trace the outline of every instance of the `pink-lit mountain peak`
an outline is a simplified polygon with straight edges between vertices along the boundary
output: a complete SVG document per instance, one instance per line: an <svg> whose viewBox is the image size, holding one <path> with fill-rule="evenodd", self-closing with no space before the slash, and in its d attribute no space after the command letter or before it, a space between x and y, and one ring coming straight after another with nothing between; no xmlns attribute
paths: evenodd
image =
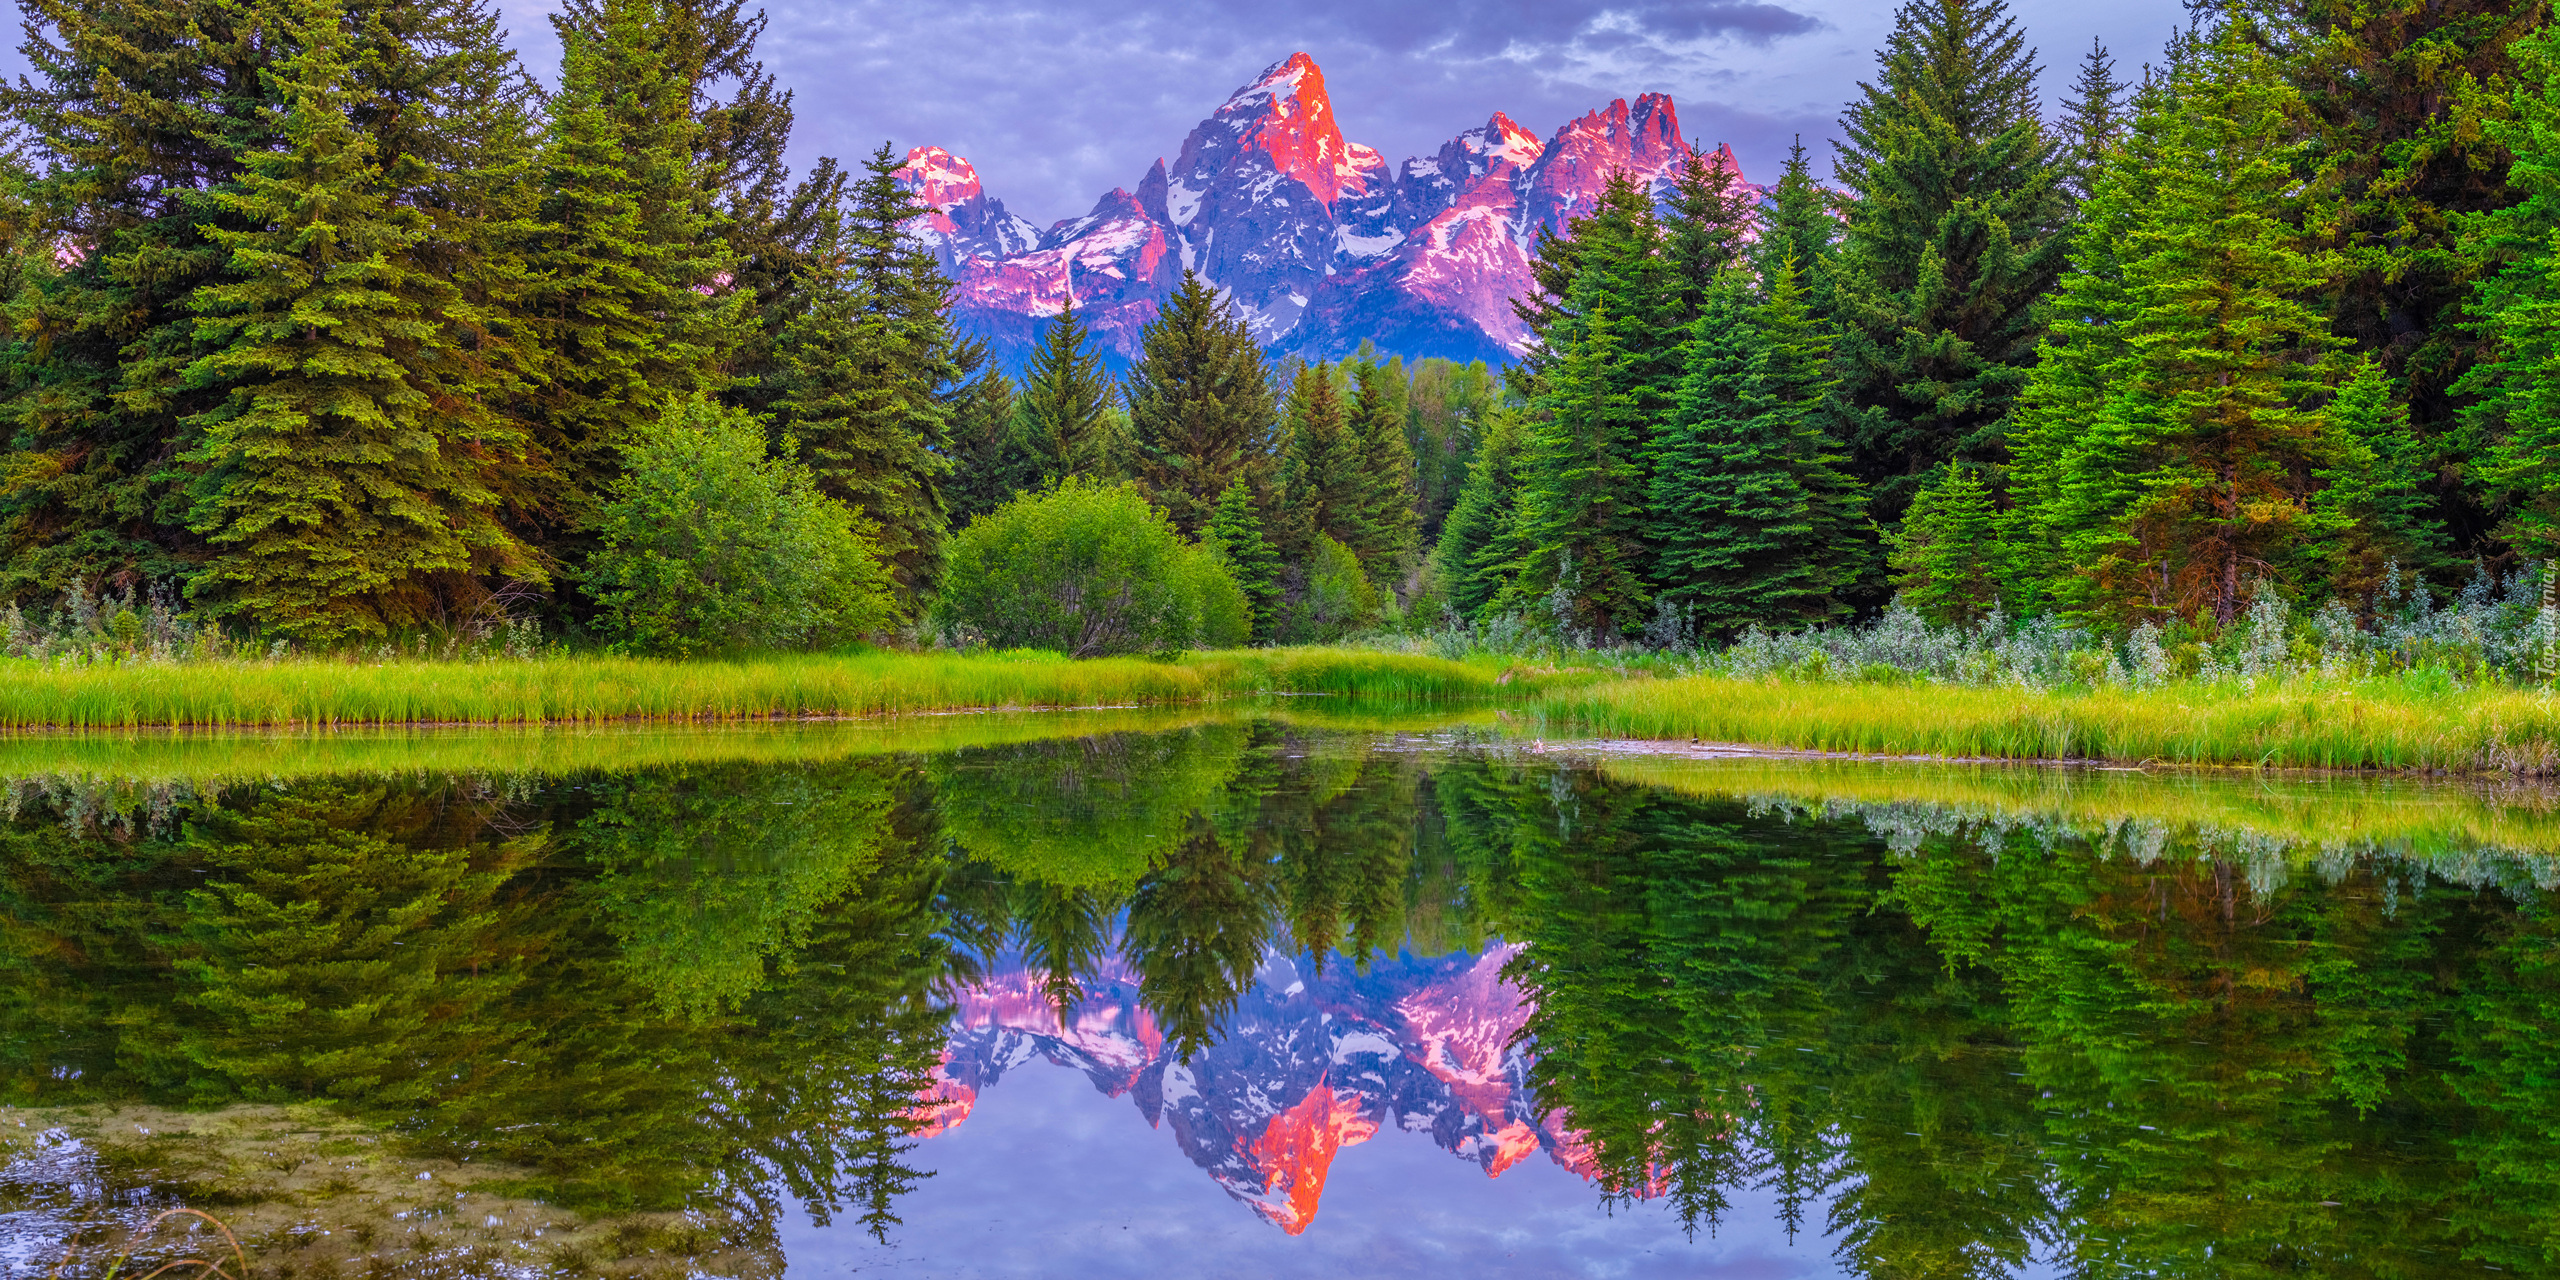
<svg viewBox="0 0 2560 1280"><path fill-rule="evenodd" d="M939 146L921 146L910 149L896 177L913 192L919 202L939 212L948 213L956 206L979 196L983 188L974 167L966 160Z"/></svg>
<svg viewBox="0 0 2560 1280"><path fill-rule="evenodd" d="M1298 180L1326 207L1338 201L1346 187L1364 190L1366 173L1384 167L1383 159L1373 149L1349 142L1338 125L1321 69L1309 55L1300 51L1266 69L1254 81L1237 90L1205 123L1223 125L1236 138L1239 154L1260 156L1277 175ZM1180 169L1193 173L1203 168L1194 147L1187 144Z"/></svg>

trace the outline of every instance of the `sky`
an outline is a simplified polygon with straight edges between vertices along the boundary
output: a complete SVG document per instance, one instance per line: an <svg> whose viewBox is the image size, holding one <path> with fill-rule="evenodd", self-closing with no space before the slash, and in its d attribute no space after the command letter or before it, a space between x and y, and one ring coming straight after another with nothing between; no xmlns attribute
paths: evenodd
<svg viewBox="0 0 2560 1280"><path fill-rule="evenodd" d="M1111 187L1133 187L1157 157L1172 158L1191 128L1262 69L1303 49L1323 68L1339 121L1349 139L1378 148L1392 162L1429 151L1500 110L1541 135L1620 96L1669 92L1693 142L1731 142L1749 178L1773 182L1792 136L1802 132L1824 177L1839 108L1873 72L1874 54L1893 24L1891 0L1620 0L1610 4L1537 0L809 0L770 0L766 62L798 96L794 160L867 154L883 142L941 145L974 162L989 193L1040 226L1085 213ZM2105 39L2129 79L2185 19L2183 0L2011 0L2046 69L2048 99L2060 97L2093 37ZM537 0L503 0L528 61L546 74L555 59Z"/></svg>

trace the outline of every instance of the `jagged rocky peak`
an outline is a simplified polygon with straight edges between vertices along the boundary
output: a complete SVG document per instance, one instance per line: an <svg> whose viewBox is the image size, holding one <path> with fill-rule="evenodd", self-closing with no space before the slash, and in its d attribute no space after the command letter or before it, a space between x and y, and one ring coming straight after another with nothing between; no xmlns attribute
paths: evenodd
<svg viewBox="0 0 2560 1280"><path fill-rule="evenodd" d="M1662 94L1644 94L1631 106L1624 98L1558 128L1526 176L1528 189L1524 203L1527 216L1561 229L1570 218L1587 213L1595 205L1612 172L1625 172L1657 190L1676 175L1686 151L1672 98Z"/></svg>
<svg viewBox="0 0 2560 1280"><path fill-rule="evenodd" d="M910 149L897 175L900 182L907 186L921 204L946 212L955 206L980 196L983 189L977 173L968 161L939 146L921 146Z"/></svg>
<svg viewBox="0 0 2560 1280"><path fill-rule="evenodd" d="M1008 213L1001 202L987 197L971 162L936 145L911 148L895 177L928 212L918 220L918 233L949 271L970 258L1000 259L1034 249L1039 242L1039 232L1029 221Z"/></svg>
<svg viewBox="0 0 2560 1280"><path fill-rule="evenodd" d="M1375 149L1347 141L1336 119L1320 68L1309 55L1301 51L1268 68L1252 82L1238 89L1188 140L1175 172L1188 176L1224 168L1235 159L1259 159L1275 175L1296 180L1320 203L1331 207L1349 189L1354 194L1365 192L1367 176L1387 167Z"/></svg>

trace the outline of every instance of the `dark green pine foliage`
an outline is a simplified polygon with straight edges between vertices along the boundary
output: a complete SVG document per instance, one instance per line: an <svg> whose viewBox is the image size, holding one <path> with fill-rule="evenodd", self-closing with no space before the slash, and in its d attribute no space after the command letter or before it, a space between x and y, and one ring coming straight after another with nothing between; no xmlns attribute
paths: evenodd
<svg viewBox="0 0 2560 1280"><path fill-rule="evenodd" d="M1653 603L1645 576L1653 555L1648 543L1644 456L1648 446L1647 388L1635 354L1644 320L1622 316L1601 272L1587 267L1572 296L1571 336L1542 380L1545 385L1534 406L1544 414L1535 427L1520 515L1530 550L1509 587L1511 606L1542 610L1555 625L1607 640L1640 628Z"/></svg>
<svg viewBox="0 0 2560 1280"><path fill-rule="evenodd" d="M0 593L57 592L77 579L132 575L163 580L186 576L201 557L201 545L184 529L186 475L175 459L188 443L178 421L220 403L221 388L188 388L184 371L201 353L186 300L196 286L224 278L231 256L205 233L210 228L243 229L202 198L237 179L243 152L273 145L261 69L271 55L256 14L206 0L137 5L117 0L40 0L27 8L30 83L11 95L12 113L40 167L27 195L33 209L53 211L36 230L77 251L30 262L26 284L10 298L7 399L0 407L13 459L0 493Z"/></svg>
<svg viewBox="0 0 2560 1280"><path fill-rule="evenodd" d="M1018 405L1020 435L1032 484L1100 474L1106 465L1106 420L1118 393L1102 362L1102 356L1070 299L1044 328L1041 343L1026 363Z"/></svg>
<svg viewBox="0 0 2560 1280"><path fill-rule="evenodd" d="M1321 364L1302 367L1291 381L1286 408L1287 435L1280 472L1280 501L1271 524L1275 544L1290 562L1303 562L1312 554L1319 533L1343 542L1364 508L1364 488L1358 475L1359 443L1351 431L1340 388L1331 369Z"/></svg>
<svg viewBox="0 0 2560 1280"><path fill-rule="evenodd" d="M1526 353L1504 371L1506 378L1522 399L1534 398L1546 372L1561 358L1574 309L1569 299L1587 260L1593 257L1622 264L1630 256L1645 259L1660 268L1660 232L1651 196L1643 184L1622 172L1611 174L1590 214L1571 219L1562 235L1540 228L1534 242L1530 262L1533 290L1527 297L1514 297L1509 304L1530 333ZM1658 269L1643 308L1650 313L1664 304L1661 295L1676 286L1659 278ZM1677 351L1677 325L1661 345L1666 353Z"/></svg>
<svg viewBox="0 0 2560 1280"><path fill-rule="evenodd" d="M1950 461L1941 476L1917 494L1891 544L1890 564L1899 599L1927 620L1937 624L1973 625L1998 608L2006 574L2002 572L1999 516L1991 492L1975 470Z"/></svg>
<svg viewBox="0 0 2560 1280"><path fill-rule="evenodd" d="M456 284L432 271L419 252L436 227L407 195L432 179L417 157L398 157L389 171L353 117L373 96L356 78L362 52L335 7L301 0L278 15L286 54L265 73L280 104L283 147L251 154L239 183L205 193L206 203L246 229L207 231L230 254L236 279L197 290L198 340L212 349L188 369L189 385L227 387L226 401L189 421L203 436L186 460L198 465L190 523L216 550L189 592L219 614L248 617L297 638L327 641L420 622L435 610L434 579L496 571L540 575L529 554L498 522L488 468L512 462L523 446L516 427L482 404L457 339L471 312Z"/></svg>
<svg viewBox="0 0 2560 1280"><path fill-rule="evenodd" d="M1243 320L1194 274L1189 272L1142 334L1142 351L1127 380L1134 479L1188 536L1205 525L1226 487L1241 476L1265 504L1274 481L1276 402L1266 358Z"/></svg>
<svg viewBox="0 0 2560 1280"><path fill-rule="evenodd" d="M601 0L591 24L556 20L565 58L541 161L543 194L526 307L549 360L534 409L541 430L536 440L554 459L556 483L544 497L544 521L561 532L584 528L615 471L619 445L660 419L669 404L728 386L725 366L745 335L744 297L724 287L736 268L696 161L691 69L665 58L667 12L653 0Z"/></svg>
<svg viewBox="0 0 2560 1280"><path fill-rule="evenodd" d="M2001 459L2005 415L2031 364L2042 329L2036 306L2064 265L2071 204L2060 184L2068 172L2036 109L2034 59L2003 0L1913 0L1902 7L1881 59L1880 76L1845 110L1837 169L1848 211L1835 298L1844 401L1853 409L1854 470L1873 487L1879 515L1896 520L1923 477L1951 458Z"/></svg>
<svg viewBox="0 0 2560 1280"><path fill-rule="evenodd" d="M972 340L962 345L957 361L969 376L953 396L951 433L952 473L943 490L953 529L961 528L1038 483L1038 462L1024 442L1019 423L1019 399L1011 379L993 363L984 341Z"/></svg>
<svg viewBox="0 0 2560 1280"><path fill-rule="evenodd" d="M1433 569L1438 595L1459 617L1479 619L1502 594L1513 569L1526 554L1519 537L1518 498L1524 475L1525 432L1517 414L1504 411L1490 423L1433 552Z"/></svg>
<svg viewBox="0 0 2560 1280"><path fill-rule="evenodd" d="M1334 535L1359 556L1372 578L1382 583L1401 577L1418 557L1418 517L1415 507L1415 466L1406 430L1408 381L1399 360L1383 364L1364 358L1348 365L1357 392L1349 414L1349 433L1357 450L1349 479L1358 492L1358 512L1344 521L1344 531Z"/></svg>
<svg viewBox="0 0 2560 1280"><path fill-rule="evenodd" d="M2083 59L2070 96L2063 104L2064 114L2059 126L2068 176L2064 183L2074 202L2087 199L2099 163L2125 132L2124 99L2130 86L2114 77L2114 63L2103 41L2093 39L2092 49Z"/></svg>
<svg viewBox="0 0 2560 1280"><path fill-rule="evenodd" d="M1252 606L1254 640L1268 641L1274 632L1280 590L1278 576L1280 565L1278 553L1265 537L1262 521L1249 486L1239 475L1220 496L1218 506L1201 539L1205 543L1213 542Z"/></svg>
<svg viewBox="0 0 2560 1280"><path fill-rule="evenodd" d="M2323 486L2313 501L2321 525L2332 531L2312 551L2330 592L2368 607L2395 570L2427 579L2445 573L2449 560L2441 524L2431 517L2434 504L2422 482L2435 471L2425 446L2412 431L2407 406L2397 400L2393 379L2368 360L2343 384L2326 412L2338 456L2314 473Z"/></svg>
<svg viewBox="0 0 2560 1280"><path fill-rule="evenodd" d="M918 208L896 175L902 163L884 143L865 165L846 214L843 264L815 306L784 331L779 362L787 388L776 416L825 492L869 520L903 612L921 608L938 577L949 520L942 490L949 474L953 389L963 382L959 343L945 313L950 285L933 257L907 230Z"/></svg>
<svg viewBox="0 0 2560 1280"><path fill-rule="evenodd" d="M2470 304L2490 353L2456 389L2477 399L2466 412L2466 426L2489 447L2479 478L2510 510L2503 533L2533 557L2560 558L2560 35L2547 30L2517 44L2518 88L2512 99L2513 117L2497 127L2497 139L2515 155L2509 177L2519 201L2507 209L2473 218L2472 253L2497 270L2480 281Z"/></svg>
<svg viewBox="0 0 2560 1280"><path fill-rule="evenodd" d="M1760 221L1758 196L1741 181L1740 175L1693 147L1687 149L1671 195L1661 213L1664 255L1668 261L1679 297L1672 316L1683 326L1695 318L1718 277L1743 259Z"/></svg>
<svg viewBox="0 0 2560 1280"><path fill-rule="evenodd" d="M1793 259L1816 315L1829 316L1830 266L1837 252L1842 224L1834 213L1832 196L1813 180L1800 136L1792 145L1780 179L1771 191L1761 232L1751 249L1752 268L1763 278L1769 278L1783 261Z"/></svg>
<svg viewBox="0 0 2560 1280"><path fill-rule="evenodd" d="M1857 531L1864 503L1844 470L1842 451L1829 431L1828 338L1809 314L1791 259L1769 282L1765 299L1752 304L1739 275L1729 275L1710 296L1688 346L1688 372L1654 464L1652 511L1661 544L1653 579L1662 595L1684 609L1700 632L1725 636L1752 623L1774 628L1828 620L1848 611L1840 596L1853 578L1860 549Z"/></svg>

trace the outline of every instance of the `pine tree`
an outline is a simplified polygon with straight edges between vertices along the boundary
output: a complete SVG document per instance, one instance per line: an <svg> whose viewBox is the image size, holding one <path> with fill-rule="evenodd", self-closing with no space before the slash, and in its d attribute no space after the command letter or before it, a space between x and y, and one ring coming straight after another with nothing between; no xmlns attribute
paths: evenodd
<svg viewBox="0 0 2560 1280"><path fill-rule="evenodd" d="M1203 544L1213 542L1250 603L1253 617L1252 637L1258 642L1273 638L1279 594L1279 555L1264 536L1262 522L1249 487L1239 475L1220 496L1218 507L1203 535Z"/></svg>
<svg viewBox="0 0 2560 1280"><path fill-rule="evenodd" d="M1407 434L1407 381L1399 361L1381 365L1372 358L1354 361L1349 367L1357 394L1350 409L1348 430L1356 451L1349 478L1357 491L1357 513L1347 513L1340 530L1326 530L1355 550L1373 577L1383 583L1399 578L1418 556L1418 541L1413 457Z"/></svg>
<svg viewBox="0 0 2560 1280"><path fill-rule="evenodd" d="M1833 214L1830 196L1814 182L1800 136L1792 145L1779 182L1773 188L1764 217L1765 224L1752 249L1753 268L1767 279L1782 261L1792 259L1808 294L1808 304L1817 315L1828 317L1829 275L1841 232L1841 220Z"/></svg>
<svg viewBox="0 0 2560 1280"><path fill-rule="evenodd" d="M1518 526L1518 497L1524 477L1525 434L1517 414L1504 411L1491 421L1432 554L1438 596L1462 618L1477 619L1501 596L1525 554Z"/></svg>
<svg viewBox="0 0 2560 1280"><path fill-rule="evenodd" d="M954 395L952 407L952 475L944 490L953 529L961 528L1039 483L1038 461L1024 441L1016 392L1010 379L992 361L986 342L974 339L962 346L956 361L969 376Z"/></svg>
<svg viewBox="0 0 2560 1280"><path fill-rule="evenodd" d="M2066 174L2034 101L2037 66L2003 0L1911 0L1901 8L1881 60L1880 75L1844 113L1837 175L1848 197L1845 238L1836 275L1843 399L1855 411L1852 446L1856 472L1873 487L1879 515L1895 520L1923 477L1951 458L2000 459L2004 419L2041 337L2036 305L2064 264L2070 203L2059 185Z"/></svg>
<svg viewBox="0 0 2560 1280"><path fill-rule="evenodd" d="M2125 130L2122 102L2128 86L2114 77L2114 63L2102 39L2093 39L2092 51L2085 55L2073 86L2072 96L2066 100L2059 132L2066 150L2063 159L2069 173L2064 184L2075 201L2086 199L2099 164Z"/></svg>
<svg viewBox="0 0 2560 1280"><path fill-rule="evenodd" d="M2331 593L2369 605L2394 569L2423 578L2443 572L2446 559L2441 525L2431 518L2432 500L2420 483L2435 470L2410 425L2407 407L2396 400L2393 380L2375 363L2367 359L2339 388L2325 415L2335 436L2331 463L2313 472L2322 485L2313 502L2314 524L2322 533L2310 551Z"/></svg>
<svg viewBox="0 0 2560 1280"><path fill-rule="evenodd" d="M1533 293L1510 300L1511 309L1529 330L1528 350L1506 370L1506 377L1523 399L1534 397L1544 374L1560 357L1561 328L1574 314L1568 300L1591 252L1622 261L1630 255L1658 262L1659 231L1650 195L1639 181L1624 173L1612 173L1591 213L1571 220L1562 235L1541 227L1535 235L1530 262ZM1676 331L1661 344L1666 352L1678 346ZM1651 296L1644 301L1648 311L1660 306L1661 298Z"/></svg>
<svg viewBox="0 0 2560 1280"><path fill-rule="evenodd" d="M2121 228L2111 241L2087 234L2063 303L2070 325L2086 327L2085 351L2038 366L2031 395L2033 457L2028 486L2052 552L2048 585L2072 612L2092 618L2204 614L2227 623L2245 606L2256 577L2292 562L2318 527L2307 493L2312 467L2336 454L2336 437L2309 401L2320 393L2336 338L2308 304L2327 274L2297 226L2303 106L2242 23L2232 22L2177 59L2164 86L2145 92L2125 146L2109 161L2093 190L2091 228Z"/></svg>
<svg viewBox="0 0 2560 1280"><path fill-rule="evenodd" d="M1027 361L1019 404L1022 434L1037 480L1052 481L1105 473L1105 420L1118 393L1070 297L1057 316L1044 326L1040 344Z"/></svg>
<svg viewBox="0 0 2560 1280"><path fill-rule="evenodd" d="M1671 315L1684 326L1694 319L1718 276L1739 263L1756 232L1760 218L1757 196L1736 173L1692 146L1686 149L1673 191L1661 215L1664 253L1676 282L1678 301Z"/></svg>
<svg viewBox="0 0 2560 1280"><path fill-rule="evenodd" d="M883 561L890 567L902 610L912 613L929 597L938 574L949 518L941 490L948 474L953 391L962 381L958 343L946 315L949 285L936 262L907 229L917 207L896 176L902 163L884 143L866 163L846 214L845 259L818 302L784 332L780 355L785 387L777 421L799 448L822 490L872 522Z"/></svg>
<svg viewBox="0 0 2560 1280"><path fill-rule="evenodd" d="M1290 562L1303 562L1311 555L1318 535L1340 538L1364 510L1364 488L1358 469L1359 443L1351 430L1334 372L1319 364L1303 367L1291 381L1286 410L1287 435L1280 475L1281 496L1271 524L1274 543Z"/></svg>
<svg viewBox="0 0 2560 1280"><path fill-rule="evenodd" d="M1648 446L1645 389L1626 331L1642 322L1620 319L1604 273L1586 267L1571 296L1572 327L1559 357L1546 373L1537 406L1545 415L1534 431L1528 479L1522 497L1521 524L1531 548L1506 602L1519 608L1540 608L1551 591L1562 598L1550 621L1607 640L1640 628L1652 605L1644 574L1652 555L1646 541L1643 455Z"/></svg>
<svg viewBox="0 0 2560 1280"><path fill-rule="evenodd" d="M1652 514L1662 543L1653 578L1662 595L1684 609L1700 631L1726 635L1749 624L1782 627L1831 619L1848 611L1840 596L1855 577L1863 499L1843 469L1843 453L1830 431L1829 340L1809 313L1793 259L1785 259L1755 305L1746 298L1743 277L1731 273L1710 296L1687 346L1688 372L1653 467Z"/></svg>
<svg viewBox="0 0 2560 1280"><path fill-rule="evenodd" d="M594 26L559 23L565 61L541 160L543 196L535 245L528 257L527 313L548 361L535 403L540 443L561 470L543 513L555 528L581 528L616 467L619 447L660 419L670 404L729 385L723 368L744 336L744 297L722 286L736 269L693 154L698 128L690 116L690 75L659 56L666 13L652 0L601 0Z"/></svg>
<svg viewBox="0 0 2560 1280"><path fill-rule="evenodd" d="M497 521L486 468L521 448L517 428L481 404L449 394L468 379L438 378L459 363L457 316L468 308L455 284L425 268L419 251L435 228L378 161L373 141L352 119L368 92L355 83L356 50L335 7L302 0L280 14L285 55L266 73L282 105L283 149L253 153L238 184L207 193L208 203L247 229L208 232L231 256L237 280L197 291L198 339L213 348L189 368L191 385L228 387L225 403L190 420L203 438L186 459L199 465L190 524L219 550L190 592L225 614L246 615L284 633L320 642L417 623L434 611L433 579L496 570L540 576L531 556ZM413 163L400 176L421 180Z"/></svg>
<svg viewBox="0 0 2560 1280"><path fill-rule="evenodd" d="M1245 323L1196 275L1189 271L1141 336L1141 355L1130 371L1127 387L1135 479L1187 535L1207 522L1226 486L1241 476L1267 505L1275 468L1275 399L1265 358Z"/></svg>
<svg viewBox="0 0 2560 1280"><path fill-rule="evenodd" d="M32 207L69 213L77 255L42 255L8 304L13 335L4 425L17 464L0 495L0 593L56 592L77 580L129 575L166 581L191 574L204 549L185 527L187 476L174 457L194 442L179 422L220 404L224 388L187 386L185 372L199 355L189 297L197 286L227 279L232 258L206 231L246 229L201 197L236 181L244 153L275 146L262 71L272 54L256 11L201 0L136 6L119 0L41 0L27 8L31 86L12 94L12 112L32 151L46 160L27 193Z"/></svg>
<svg viewBox="0 0 2560 1280"><path fill-rule="evenodd" d="M2478 471L2481 484L2506 500L2511 513L2502 532L2533 558L2560 559L2560 36L2547 31L2517 43L2518 90L2513 97L2513 119L2496 126L2496 139L2516 157L2509 176L2521 199L2511 207L2479 218L2473 252L2486 268L2473 305L2490 353L2455 389L2478 399L2465 413L2468 426L2491 446Z"/></svg>
<svg viewBox="0 0 2560 1280"><path fill-rule="evenodd" d="M2000 524L1991 493L1974 470L1950 462L1939 479L1917 493L1891 546L1892 581L1902 601L1930 622L1972 626L1998 607L2004 576L2000 564Z"/></svg>

